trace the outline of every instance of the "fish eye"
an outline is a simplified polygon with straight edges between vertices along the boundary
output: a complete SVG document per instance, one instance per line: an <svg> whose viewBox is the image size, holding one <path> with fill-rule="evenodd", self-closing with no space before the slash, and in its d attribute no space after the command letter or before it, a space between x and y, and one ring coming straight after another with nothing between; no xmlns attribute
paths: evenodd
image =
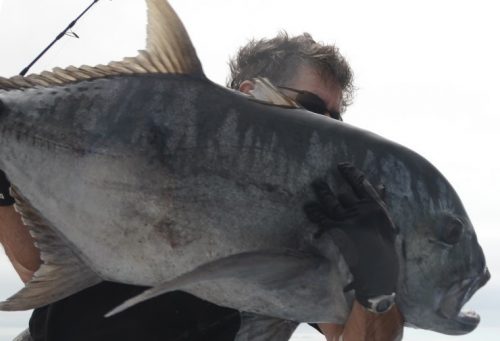
<svg viewBox="0 0 500 341"><path fill-rule="evenodd" d="M453 218L451 219L447 219L443 224L439 232L439 239L446 244L453 245L459 242L463 233L464 225L462 221L457 218Z"/></svg>

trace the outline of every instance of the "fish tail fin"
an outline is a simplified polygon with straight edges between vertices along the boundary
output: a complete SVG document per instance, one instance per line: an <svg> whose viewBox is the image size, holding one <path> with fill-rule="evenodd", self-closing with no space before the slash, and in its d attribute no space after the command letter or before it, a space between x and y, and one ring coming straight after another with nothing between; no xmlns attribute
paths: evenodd
<svg viewBox="0 0 500 341"><path fill-rule="evenodd" d="M54 302L69 296L77 292L102 281L98 275L89 268L56 232L37 210L33 208L25 198L12 186L11 193L16 200L15 208L21 214L24 225L28 228L35 241L35 245L39 248L42 264L33 277L21 290L6 300L0 303L0 310L9 311L27 310L40 307Z"/></svg>

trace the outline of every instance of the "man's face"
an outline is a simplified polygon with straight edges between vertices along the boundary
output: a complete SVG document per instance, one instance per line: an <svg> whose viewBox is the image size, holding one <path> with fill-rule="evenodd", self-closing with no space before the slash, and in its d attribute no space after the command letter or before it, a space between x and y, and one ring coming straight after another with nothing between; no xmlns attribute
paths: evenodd
<svg viewBox="0 0 500 341"><path fill-rule="evenodd" d="M330 80L331 81L325 80L320 75L317 69L311 66L303 64L297 68L297 70L294 78L286 84L278 84L284 86L298 90L307 91L316 95L324 102L327 110L324 114L330 116L330 113L340 113L342 106L342 90L340 86L336 81Z"/></svg>

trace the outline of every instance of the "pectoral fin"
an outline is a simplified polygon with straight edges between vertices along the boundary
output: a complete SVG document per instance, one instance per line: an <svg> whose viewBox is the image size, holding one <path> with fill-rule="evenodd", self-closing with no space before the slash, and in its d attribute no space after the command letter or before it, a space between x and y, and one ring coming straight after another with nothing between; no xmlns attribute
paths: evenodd
<svg viewBox="0 0 500 341"><path fill-rule="evenodd" d="M35 273L32 279L18 292L7 300L0 303L0 310L9 311L27 310L43 306L64 298L102 281L78 256L67 242L63 240L52 226L37 210L33 208L27 200L12 185L11 194L16 200L15 208L21 214L23 222L30 231L40 252L42 263L40 267Z"/></svg>
<svg viewBox="0 0 500 341"><path fill-rule="evenodd" d="M233 255L210 262L165 283L147 290L141 294L126 301L106 315L108 317L127 309L136 304L170 291L180 290L201 282L229 279L236 279L240 281L253 283L266 290L275 291L292 284L304 279L304 275L325 265L326 261L321 257L304 252L293 250L270 250L264 251L247 252Z"/></svg>
<svg viewBox="0 0 500 341"><path fill-rule="evenodd" d="M278 106L286 108L301 108L292 98L286 96L275 87L267 78L258 77L254 79L254 88L249 92L253 100L261 103L271 105Z"/></svg>

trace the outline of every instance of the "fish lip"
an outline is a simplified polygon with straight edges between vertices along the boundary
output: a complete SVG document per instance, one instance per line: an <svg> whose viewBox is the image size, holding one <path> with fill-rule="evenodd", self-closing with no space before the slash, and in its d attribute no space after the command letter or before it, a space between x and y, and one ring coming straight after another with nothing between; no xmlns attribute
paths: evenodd
<svg viewBox="0 0 500 341"><path fill-rule="evenodd" d="M467 278L458 283L456 283L449 288L440 302L438 313L443 318L457 322L462 330L455 330L453 334L462 334L469 333L477 327L480 321L480 315L474 312L462 312L461 309L477 291L489 281L491 275L486 267L481 275L471 278Z"/></svg>

